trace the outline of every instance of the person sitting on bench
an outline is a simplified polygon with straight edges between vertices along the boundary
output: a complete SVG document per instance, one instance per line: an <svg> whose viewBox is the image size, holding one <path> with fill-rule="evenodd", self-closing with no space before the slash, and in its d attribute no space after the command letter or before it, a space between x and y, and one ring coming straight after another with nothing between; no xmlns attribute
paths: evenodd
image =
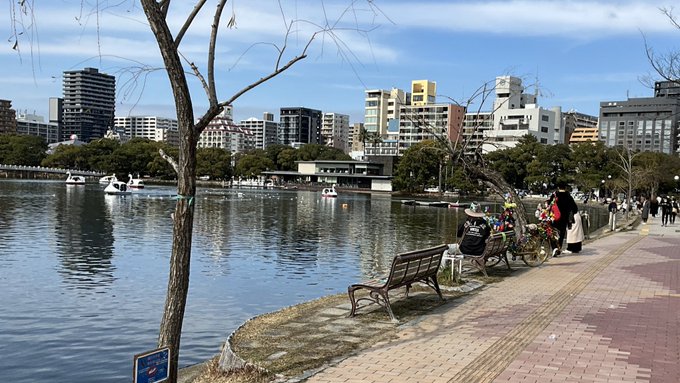
<svg viewBox="0 0 680 383"><path fill-rule="evenodd" d="M448 254L453 255L459 254L472 255L480 255L484 252L487 238L491 235L491 229L485 218L485 214L481 210L481 206L477 203L473 202L465 211L467 218L459 227L457 234L459 238L462 237L459 243L449 245Z"/></svg>

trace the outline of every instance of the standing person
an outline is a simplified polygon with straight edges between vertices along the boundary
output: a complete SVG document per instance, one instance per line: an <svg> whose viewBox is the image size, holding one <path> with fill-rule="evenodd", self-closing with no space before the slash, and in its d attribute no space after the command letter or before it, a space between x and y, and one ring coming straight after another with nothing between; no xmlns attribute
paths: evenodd
<svg viewBox="0 0 680 383"><path fill-rule="evenodd" d="M612 199L608 206L609 216L609 228L611 231L615 231L616 227L616 214L618 210L618 206L615 200Z"/></svg>
<svg viewBox="0 0 680 383"><path fill-rule="evenodd" d="M666 197L668 196L663 196L659 205L660 211L661 209L662 226L668 226L668 222L671 211L671 205L670 200Z"/></svg>
<svg viewBox="0 0 680 383"><path fill-rule="evenodd" d="M477 203L473 202L465 211L467 218L459 227L457 234L460 239L460 243L449 245L448 254L481 255L484 251L487 239L490 235L491 229L485 217L485 213L481 210L481 206Z"/></svg>
<svg viewBox="0 0 680 383"><path fill-rule="evenodd" d="M584 233L581 216L579 212L574 213L574 222L567 227L567 250L564 251L564 253L579 253L582 249L582 242L584 239Z"/></svg>
<svg viewBox="0 0 680 383"><path fill-rule="evenodd" d="M641 217L643 224L647 223L650 211L650 201L648 200L643 196L642 199Z"/></svg>
<svg viewBox="0 0 680 383"><path fill-rule="evenodd" d="M675 223L675 219L677 214L679 210L678 211L679 206L677 201L676 201L675 197L672 197L670 202L671 206L670 219L670 223L673 224Z"/></svg>
<svg viewBox="0 0 680 383"><path fill-rule="evenodd" d="M659 204L659 200L657 198L653 197L652 196L650 203L650 214L655 218L658 213Z"/></svg>
<svg viewBox="0 0 680 383"><path fill-rule="evenodd" d="M559 234L558 241L553 248L553 257L559 256L566 236L567 226L571 223L570 220L573 220L573 215L578 212L577 206L572 196L566 189L566 183L560 182L557 190L551 197L548 202L548 204L552 203L554 198L561 217L553 221L552 226L557 229Z"/></svg>

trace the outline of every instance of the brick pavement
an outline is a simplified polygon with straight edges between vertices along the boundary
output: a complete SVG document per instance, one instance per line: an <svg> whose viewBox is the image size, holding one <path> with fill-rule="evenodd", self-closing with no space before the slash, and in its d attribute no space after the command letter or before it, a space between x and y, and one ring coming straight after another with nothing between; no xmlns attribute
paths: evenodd
<svg viewBox="0 0 680 383"><path fill-rule="evenodd" d="M583 252L550 260L544 265L486 287L455 304L438 310L417 323L401 328L398 340L377 345L321 371L305 380L310 383L409 382L525 382L680 382L680 231L680 226L661 227L657 218L633 231L616 233L585 245Z"/></svg>

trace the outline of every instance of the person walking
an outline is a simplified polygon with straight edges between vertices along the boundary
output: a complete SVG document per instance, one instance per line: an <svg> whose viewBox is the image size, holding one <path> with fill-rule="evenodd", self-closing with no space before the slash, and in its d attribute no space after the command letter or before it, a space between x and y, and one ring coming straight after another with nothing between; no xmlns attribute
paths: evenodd
<svg viewBox="0 0 680 383"><path fill-rule="evenodd" d="M554 201L560 213L560 217L552 222L552 226L558 231L559 235L557 242L553 247L552 257L558 257L562 252L562 248L566 235L568 225L573 222L573 215L577 213L578 209L576 203L570 193L566 190L567 184L561 181L558 185L557 191L552 195L548 201L548 206Z"/></svg>
<svg viewBox="0 0 680 383"><path fill-rule="evenodd" d="M608 206L609 218L609 223L608 223L610 231L615 231L616 227L616 215L618 210L618 206L615 200L612 199Z"/></svg>
<svg viewBox="0 0 680 383"><path fill-rule="evenodd" d="M673 224L675 223L675 219L678 212L679 205L675 198L676 197L672 197L670 202L671 206L670 219L670 223Z"/></svg>
<svg viewBox="0 0 680 383"><path fill-rule="evenodd" d="M666 197L668 196L663 196L660 203L659 204L659 208L661 211L662 226L668 226L669 221L669 217L671 213L671 205L670 200Z"/></svg>
<svg viewBox="0 0 680 383"><path fill-rule="evenodd" d="M576 212L573 217L575 221L567 226L567 234L566 238L567 244L567 248L563 253L579 253L582 249L582 243L584 239L584 233L582 221L582 218L579 212Z"/></svg>
<svg viewBox="0 0 680 383"><path fill-rule="evenodd" d="M642 199L641 217L643 224L647 223L650 211L650 201L643 196Z"/></svg>
<svg viewBox="0 0 680 383"><path fill-rule="evenodd" d="M651 216L655 218L658 213L659 203L660 202L656 197L652 197L650 201L650 212Z"/></svg>

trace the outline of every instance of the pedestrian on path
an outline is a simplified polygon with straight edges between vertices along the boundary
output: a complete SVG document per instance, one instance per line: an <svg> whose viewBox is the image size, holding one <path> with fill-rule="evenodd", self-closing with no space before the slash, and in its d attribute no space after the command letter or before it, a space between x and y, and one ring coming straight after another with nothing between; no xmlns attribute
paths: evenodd
<svg viewBox="0 0 680 383"><path fill-rule="evenodd" d="M578 212L577 206L572 196L566 189L567 185L563 181L558 184L557 192L553 193L548 202L548 207L554 200L560 213L560 218L553 221L552 226L558 230L559 236L557 242L553 247L553 257L559 256L562 252L562 248L567 232L567 226L571 223L573 223L573 215Z"/></svg>
<svg viewBox="0 0 680 383"><path fill-rule="evenodd" d="M670 223L673 224L675 223L676 214L677 216L679 206L677 201L676 201L675 197L672 197L671 200L671 204Z"/></svg>
<svg viewBox="0 0 680 383"><path fill-rule="evenodd" d="M568 226L567 231L567 248L563 253L579 253L582 249L582 242L584 239L584 233L582 221L582 218L579 212L574 214L574 222Z"/></svg>
<svg viewBox="0 0 680 383"><path fill-rule="evenodd" d="M643 196L642 198L642 202L641 217L643 224L647 223L650 211L650 201Z"/></svg>
<svg viewBox="0 0 680 383"><path fill-rule="evenodd" d="M659 205L660 211L661 209L662 226L668 226L669 221L669 217L671 213L671 203L667 196L663 196Z"/></svg>
<svg viewBox="0 0 680 383"><path fill-rule="evenodd" d="M658 213L659 204L660 200L659 201L658 197L652 197L650 203L650 214L655 218Z"/></svg>
<svg viewBox="0 0 680 383"><path fill-rule="evenodd" d="M608 206L609 215L609 219L608 226L611 231L615 231L616 227L616 215L618 210L618 206L615 200L612 199L612 200Z"/></svg>

